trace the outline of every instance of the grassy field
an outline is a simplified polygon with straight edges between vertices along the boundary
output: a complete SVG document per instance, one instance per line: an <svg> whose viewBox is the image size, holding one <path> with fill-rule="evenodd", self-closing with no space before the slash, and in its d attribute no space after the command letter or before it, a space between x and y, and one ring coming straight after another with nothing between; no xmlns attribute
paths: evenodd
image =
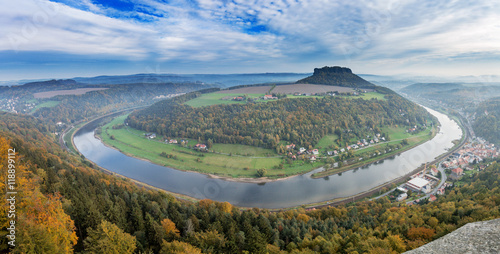
<svg viewBox="0 0 500 254"><path fill-rule="evenodd" d="M246 145L226 144L214 144L212 150L217 153L232 154L237 155L252 156L265 157L272 156L276 156L278 155L274 150L251 146Z"/></svg>
<svg viewBox="0 0 500 254"><path fill-rule="evenodd" d="M273 178L284 177L306 172L319 166L319 162L314 164L297 161L291 165L287 165L282 169L276 169L279 164L283 163L283 159L279 157L267 157L268 154L272 156L277 156L273 150L243 145L221 144L214 144L214 150L220 149L223 152L232 152L233 156L208 152L209 153L200 152L174 144L166 144L159 139L150 140L145 138L142 131L129 128L112 129L113 126L123 123L126 115L115 118L114 120L102 127L101 139L107 144L112 146L129 155L149 160L157 164L174 168L181 170L187 170L224 176L239 178L256 178L257 169L263 168L267 169L266 177ZM173 157L167 158L160 156L161 151ZM236 153L246 154L254 153L254 156L240 156ZM196 141L190 140L188 144L191 145L196 144Z"/></svg>
<svg viewBox="0 0 500 254"><path fill-rule="evenodd" d="M227 97L232 97L241 96L245 95L251 98L259 98L265 95L262 92L261 94L255 93L250 94L236 93L207 93L209 94L204 94L197 98L185 102L185 104L194 107L198 107L214 105L219 104L245 104L247 101L235 101L228 99L221 99ZM376 92L367 92L369 93L364 93L359 96L342 96L340 97L355 99L361 98L364 99L369 100L373 98L380 100L386 100L383 94ZM289 94L287 98L295 99L302 98L321 98L325 96L317 96L313 95L307 96L299 95L297 96ZM258 102L266 102L265 100L259 99Z"/></svg>
<svg viewBox="0 0 500 254"><path fill-rule="evenodd" d="M293 99L308 98L322 98L325 96L320 96L312 95L308 96L300 95L287 95L287 98Z"/></svg>
<svg viewBox="0 0 500 254"><path fill-rule="evenodd" d="M373 98L375 99L382 100L386 101L387 99L383 97L386 95L376 92L369 92L367 93L362 93L360 97L364 99L369 100ZM356 98L355 96L354 98Z"/></svg>
<svg viewBox="0 0 500 254"><path fill-rule="evenodd" d="M382 128L382 132L388 133L390 138L390 140L399 140L412 137L413 135L409 133L406 132L406 128L402 127L391 126L387 126Z"/></svg>
<svg viewBox="0 0 500 254"><path fill-rule="evenodd" d="M33 108L32 112L34 112L40 108L46 107L48 108L57 106L60 102L61 101L46 101L46 102L39 104Z"/></svg>
<svg viewBox="0 0 500 254"><path fill-rule="evenodd" d="M326 148L331 145L334 144L335 144L335 142L338 138L338 136L334 134L332 135L327 135L325 136L318 142L317 147Z"/></svg>
<svg viewBox="0 0 500 254"><path fill-rule="evenodd" d="M211 93L207 94L204 94L201 96L197 98L185 102L186 105L189 105L193 107L199 107L212 105L219 104L243 104L247 102L245 101L222 100L222 98L227 97L234 97L239 96L246 95L251 98L255 98L264 96L264 94L239 94L219 93Z"/></svg>
<svg viewBox="0 0 500 254"><path fill-rule="evenodd" d="M76 153L76 150L73 145L71 141L71 138L73 134L77 128L74 128L67 133L66 134L63 138L64 141L66 145L71 151Z"/></svg>
<svg viewBox="0 0 500 254"><path fill-rule="evenodd" d="M75 147L74 147L72 142L71 141L72 136L77 129L78 129L86 123L80 123L74 127L68 132L66 134L63 138L63 140L68 148L73 152L77 154L78 154Z"/></svg>

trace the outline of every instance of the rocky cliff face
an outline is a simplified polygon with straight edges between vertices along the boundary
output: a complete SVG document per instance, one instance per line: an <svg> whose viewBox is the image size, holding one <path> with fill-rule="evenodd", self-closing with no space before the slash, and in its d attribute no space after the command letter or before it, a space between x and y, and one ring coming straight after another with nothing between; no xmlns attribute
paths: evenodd
<svg viewBox="0 0 500 254"><path fill-rule="evenodd" d="M497 254L500 253L500 219L480 222L470 223L445 236L427 244L411 251L405 252L411 254L423 254L434 253L445 254L474 253L482 253L480 254L493 253Z"/></svg>
<svg viewBox="0 0 500 254"><path fill-rule="evenodd" d="M313 75L298 81L295 83L310 84L319 84L339 86L349 87L356 88L374 88L375 85L352 73L351 69L337 66L331 67L326 66L322 68L315 68Z"/></svg>

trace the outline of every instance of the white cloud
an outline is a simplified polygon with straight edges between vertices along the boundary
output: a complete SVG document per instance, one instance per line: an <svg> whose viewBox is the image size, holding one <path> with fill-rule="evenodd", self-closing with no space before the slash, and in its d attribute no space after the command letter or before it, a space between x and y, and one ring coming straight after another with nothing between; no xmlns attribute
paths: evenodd
<svg viewBox="0 0 500 254"><path fill-rule="evenodd" d="M55 51L76 54L103 54L122 55L127 57L142 58L146 56L147 51L136 46L143 42L143 38L151 36L156 32L147 26L140 26L133 23L115 19L72 8L61 4L43 1L11 1L4 4L0 10L0 24L4 28L0 45L0 50L31 51Z"/></svg>
<svg viewBox="0 0 500 254"><path fill-rule="evenodd" d="M420 63L429 64L438 61L458 61L465 58L476 58L500 55L500 5L494 1L482 0L472 2L464 0L430 1L361 0L357 1L325 0L199 0L195 2L186 0L174 0L167 3L155 0L131 0L135 5L135 9L144 11L136 13L119 11L88 0L70 6L47 1L26 0L22 1L3 1L0 10L0 23L1 29L0 51L10 50L27 51L49 51L86 55L107 55L119 59L139 61L143 60L201 62L224 64L244 62L258 64L264 69L272 65L295 66L295 71L306 71L319 62L334 64L344 63L365 66L378 66L388 63L395 67Z"/></svg>

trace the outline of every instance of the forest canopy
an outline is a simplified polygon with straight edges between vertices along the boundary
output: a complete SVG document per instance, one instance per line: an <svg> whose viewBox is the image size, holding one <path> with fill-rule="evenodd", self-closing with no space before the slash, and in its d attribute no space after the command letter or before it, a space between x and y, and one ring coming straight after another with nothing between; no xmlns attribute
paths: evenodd
<svg viewBox="0 0 500 254"><path fill-rule="evenodd" d="M376 131L380 132L380 128L387 125L413 126L426 124L430 116L426 110L394 93L387 93L384 101L374 99L370 100L343 98L328 96L319 98L281 99L264 103L256 103L221 105L215 105L195 108L181 103L199 96L199 93L190 93L171 100L165 100L157 103L146 109L131 114L127 120L130 126L149 132L153 132L168 137L181 137L204 140L211 140L215 143L243 144L268 148L274 148L283 141L303 146L316 145L319 140L326 135L333 134L338 135L341 141L348 142L351 137L361 138Z"/></svg>

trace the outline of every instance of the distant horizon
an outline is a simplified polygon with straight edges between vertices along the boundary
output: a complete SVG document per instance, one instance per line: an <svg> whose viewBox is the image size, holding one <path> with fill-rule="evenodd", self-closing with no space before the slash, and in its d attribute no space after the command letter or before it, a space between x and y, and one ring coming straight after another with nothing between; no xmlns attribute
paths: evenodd
<svg viewBox="0 0 500 254"><path fill-rule="evenodd" d="M180 76L201 75L251 75L274 74L282 74L313 75L313 69L309 72L269 72L235 73L142 73L120 74L107 74L92 76L76 76L60 77L42 78L24 79L4 80L0 80L0 86L6 86L19 85L32 82L40 82L54 80L87 79L102 77L121 77L143 75L160 75L158 76L166 75ZM402 79L417 79L421 78L435 80L430 82L434 82L438 83L443 82L452 82L475 83L500 83L500 75L468 75L446 76L420 75L403 74L391 75L382 75L370 73L355 73L353 70L353 73L361 77L365 76L384 77L390 78L395 80Z"/></svg>

